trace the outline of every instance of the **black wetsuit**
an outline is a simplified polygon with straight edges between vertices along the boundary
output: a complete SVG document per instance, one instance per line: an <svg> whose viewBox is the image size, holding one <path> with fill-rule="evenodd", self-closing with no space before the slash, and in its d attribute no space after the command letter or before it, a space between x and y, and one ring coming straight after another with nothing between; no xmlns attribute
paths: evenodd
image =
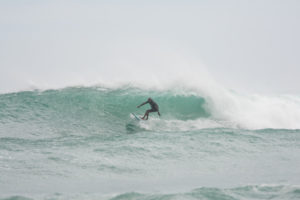
<svg viewBox="0 0 300 200"><path fill-rule="evenodd" d="M156 103L152 100L153 101L148 101L149 105L150 103L151 109L148 111L152 112L156 112L159 111L159 107L158 107L157 103Z"/></svg>
<svg viewBox="0 0 300 200"><path fill-rule="evenodd" d="M150 104L151 108L152 109L147 110L144 115L141 119L144 119L146 116L146 121L148 118L148 116L150 112L157 112L160 117L160 115L159 108L157 104L158 103L155 103L150 97L147 101L136 107L138 107L138 108L148 103Z"/></svg>

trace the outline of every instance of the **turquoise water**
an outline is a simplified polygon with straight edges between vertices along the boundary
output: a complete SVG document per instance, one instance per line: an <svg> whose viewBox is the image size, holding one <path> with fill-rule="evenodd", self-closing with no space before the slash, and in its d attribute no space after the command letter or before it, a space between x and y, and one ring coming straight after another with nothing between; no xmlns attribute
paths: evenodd
<svg viewBox="0 0 300 200"><path fill-rule="evenodd" d="M27 91L0 95L0 199L154 199L300 199L300 135L299 124L300 109L299 98L295 96L272 97L246 96L230 93L225 96L221 94L211 96L196 92L168 90L146 90L127 86L118 88L92 87L73 87L57 90L35 91ZM139 109L135 107L151 96L159 104L162 117L152 112L148 121L136 121L129 113L134 112L141 116L149 106L145 105Z"/></svg>

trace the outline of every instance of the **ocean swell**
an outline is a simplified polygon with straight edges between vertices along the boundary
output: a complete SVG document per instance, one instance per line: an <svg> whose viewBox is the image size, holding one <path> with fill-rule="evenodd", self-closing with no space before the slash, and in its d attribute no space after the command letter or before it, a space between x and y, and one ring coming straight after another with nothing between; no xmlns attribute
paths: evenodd
<svg viewBox="0 0 300 200"><path fill-rule="evenodd" d="M125 123L129 121L130 113L134 112L139 115L143 115L150 106L146 105L138 110L136 106L147 100L148 97L152 97L158 104L162 115L163 125L170 124L189 124L190 128L197 127L201 128L220 127L250 129L265 129L269 128L278 129L300 129L300 99L297 95L282 96L244 95L240 94L220 88L211 91L197 88L191 88L187 89L183 88L155 89L140 89L142 88L124 86L116 88L111 88L95 86L93 87L71 87L58 90L32 91L27 91L0 95L1 108L0 119L3 122L15 122L32 124L34 126L46 123L54 125L64 126L69 125L100 128L99 126L109 128L108 124L112 122L121 123ZM157 119L158 115L151 113L151 120ZM210 124L207 126L201 126L201 124Z"/></svg>

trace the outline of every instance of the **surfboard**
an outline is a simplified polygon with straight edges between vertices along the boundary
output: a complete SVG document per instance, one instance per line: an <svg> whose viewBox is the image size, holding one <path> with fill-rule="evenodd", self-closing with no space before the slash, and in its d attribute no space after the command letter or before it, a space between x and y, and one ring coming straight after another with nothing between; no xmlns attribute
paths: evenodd
<svg viewBox="0 0 300 200"><path fill-rule="evenodd" d="M136 115L137 114L131 113L134 117L136 120L140 121L142 119Z"/></svg>

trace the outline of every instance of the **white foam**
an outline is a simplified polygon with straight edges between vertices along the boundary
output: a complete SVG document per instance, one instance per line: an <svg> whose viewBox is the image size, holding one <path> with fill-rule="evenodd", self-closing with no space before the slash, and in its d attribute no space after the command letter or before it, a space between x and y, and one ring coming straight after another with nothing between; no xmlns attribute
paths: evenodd
<svg viewBox="0 0 300 200"><path fill-rule="evenodd" d="M256 129L272 128L277 129L300 129L300 98L294 96L292 101L290 97L284 96L276 96L254 95L240 95L232 93L224 96L224 99L218 100L213 102L212 108L214 116L220 118L228 120L238 124L241 128Z"/></svg>
<svg viewBox="0 0 300 200"><path fill-rule="evenodd" d="M156 131L176 132L177 131L192 131L201 129L214 128L220 128L225 126L214 120L209 119L205 119L187 120L186 121L180 120L168 120L156 118L152 118L146 121L141 121L140 124L141 127L147 130Z"/></svg>

